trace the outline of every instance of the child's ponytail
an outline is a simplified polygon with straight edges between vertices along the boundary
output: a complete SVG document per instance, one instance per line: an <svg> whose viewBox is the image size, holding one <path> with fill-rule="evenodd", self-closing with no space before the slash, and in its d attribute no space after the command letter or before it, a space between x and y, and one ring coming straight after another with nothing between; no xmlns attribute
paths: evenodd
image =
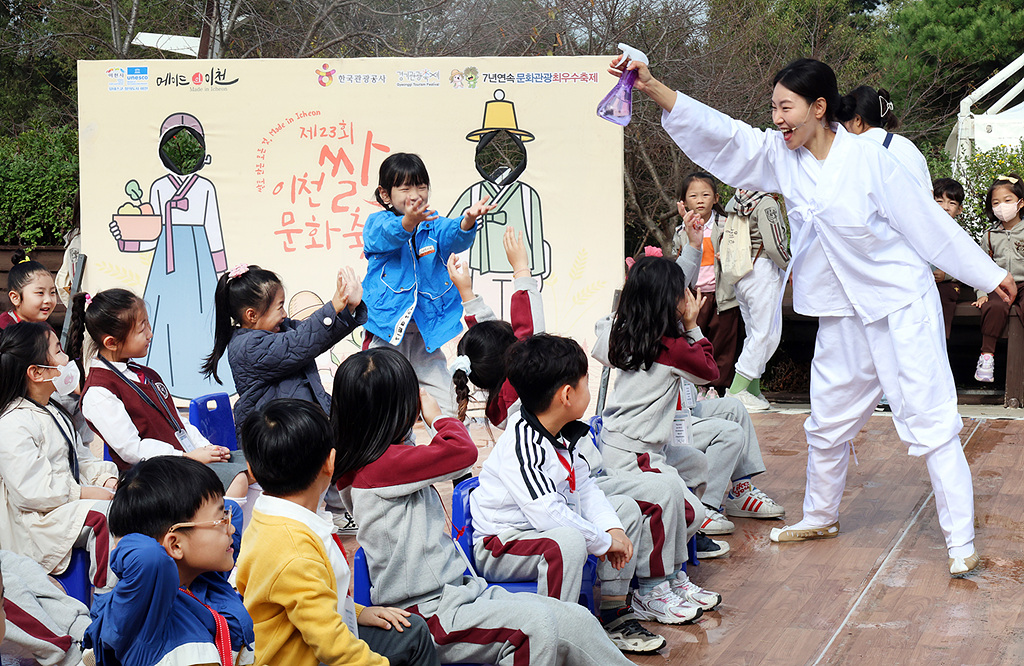
<svg viewBox="0 0 1024 666"><path fill-rule="evenodd" d="M470 327L458 342L457 353L468 359L469 370L460 372L476 386L487 392L487 412L495 408L500 391L507 378L506 355L509 348L517 341L511 323L499 320L487 320ZM459 398L459 385L456 381L458 369L453 372L453 383L456 389L456 397ZM469 393L467 386L465 395L467 405ZM460 412L462 407L460 398Z"/></svg>
<svg viewBox="0 0 1024 666"><path fill-rule="evenodd" d="M202 373L205 378L213 377L218 384L222 384L217 372L219 362L225 352L235 327L232 324L232 315L230 305L228 282L231 279L229 273L223 273L218 280L214 296L215 314L214 348L202 365Z"/></svg>
<svg viewBox="0 0 1024 666"><path fill-rule="evenodd" d="M144 301L137 295L129 290L121 288L112 288L100 292L93 296L83 292L75 294L72 298L70 311L71 315L66 351L69 357L79 363L83 378L92 358L99 350L104 348L104 339L110 337L120 344L126 340L138 321L145 308Z"/></svg>
<svg viewBox="0 0 1024 666"><path fill-rule="evenodd" d="M464 422L467 414L469 398L470 395L468 374L465 370L460 368L453 371L452 376L453 386L454 384L457 407L457 416L459 420Z"/></svg>
<svg viewBox="0 0 1024 666"><path fill-rule="evenodd" d="M241 322L243 313L247 308L251 308L261 315L268 310L281 285L280 279L274 272L252 265L241 264L219 278L214 295L215 315L214 347L210 355L206 357L201 369L204 377L208 378L212 376L218 383L223 383L219 378L217 370L219 362L225 353L228 345L237 326L234 322Z"/></svg>
<svg viewBox="0 0 1024 666"><path fill-rule="evenodd" d="M85 320L85 313L88 295L82 291L72 296L70 310L70 319L65 349L68 356L78 364L83 381L86 375L85 360L83 353L86 329Z"/></svg>

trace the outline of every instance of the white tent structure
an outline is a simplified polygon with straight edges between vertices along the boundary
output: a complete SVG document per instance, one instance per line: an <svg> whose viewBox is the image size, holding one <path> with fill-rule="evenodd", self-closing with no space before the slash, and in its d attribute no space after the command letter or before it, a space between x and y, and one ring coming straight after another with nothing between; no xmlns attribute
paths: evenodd
<svg viewBox="0 0 1024 666"><path fill-rule="evenodd" d="M1024 103L1006 109L1024 90L1024 77L985 111L977 113L972 112L972 108L996 88L1018 74L1024 75L1024 55L1021 55L967 97L961 101L956 125L946 144L946 150L952 154L954 176L963 181L967 159L976 152L983 152L1001 145L1016 147L1024 137Z"/></svg>

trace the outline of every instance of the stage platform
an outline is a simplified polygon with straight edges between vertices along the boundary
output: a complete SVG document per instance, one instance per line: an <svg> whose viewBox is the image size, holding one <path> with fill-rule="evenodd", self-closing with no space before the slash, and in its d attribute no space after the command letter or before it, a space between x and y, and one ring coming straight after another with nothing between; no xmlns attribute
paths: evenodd
<svg viewBox="0 0 1024 666"><path fill-rule="evenodd" d="M768 542L768 530L784 522L736 519L736 533L721 538L730 543L731 553L691 569L692 580L724 595L721 609L706 614L697 624L675 627L647 624L670 641L665 654L632 658L638 664L1002 664L1024 662L1024 519L1020 518L1024 501L1024 421L1001 418L966 417L961 437L975 480L978 545L982 560L979 570L964 579L951 579L924 460L908 457L888 414L873 417L854 443L859 465L852 464L841 508L841 534L833 540L779 545ZM802 426L807 414L797 407L753 416L768 472L756 478L756 484L798 518L804 487L806 447ZM470 428L485 460L491 449L491 436L482 425ZM451 483L438 486L447 502L451 495ZM1001 410L988 416L1016 416L1017 410Z"/></svg>

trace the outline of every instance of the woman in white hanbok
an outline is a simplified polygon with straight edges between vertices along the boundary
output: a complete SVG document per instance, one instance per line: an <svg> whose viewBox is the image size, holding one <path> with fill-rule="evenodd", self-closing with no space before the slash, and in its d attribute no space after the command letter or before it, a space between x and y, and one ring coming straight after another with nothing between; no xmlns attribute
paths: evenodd
<svg viewBox="0 0 1024 666"><path fill-rule="evenodd" d="M846 479L851 440L866 423L884 390L892 408L895 426L911 455L924 457L934 490L939 520L947 544L950 574L962 574L976 567L972 477L958 437L961 426L955 388L946 357L943 323L930 263L974 287L1011 299L1017 290L1011 276L996 265L941 208L903 165L879 144L850 135L834 118L840 100L834 72L822 62L801 58L777 73L771 98L772 118L777 130L757 130L661 84L642 62L630 61L627 66L638 71L635 87L663 107L662 125L688 157L732 187L781 193L786 199L791 231L794 308L798 313L820 318L811 373L811 415L805 424L808 446L807 481L801 521L770 532L772 541L784 542L837 536L839 507ZM621 73L621 58L613 62L611 73Z"/></svg>

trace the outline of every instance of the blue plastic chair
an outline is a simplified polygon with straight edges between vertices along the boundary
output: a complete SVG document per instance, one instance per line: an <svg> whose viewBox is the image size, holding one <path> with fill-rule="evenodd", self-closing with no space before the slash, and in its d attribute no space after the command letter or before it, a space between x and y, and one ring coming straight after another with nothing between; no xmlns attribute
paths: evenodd
<svg viewBox="0 0 1024 666"><path fill-rule="evenodd" d="M199 430L212 444L222 446L231 450L238 450L238 445L234 418L229 398L226 393L214 393L195 398L189 404L189 422Z"/></svg>
<svg viewBox="0 0 1024 666"><path fill-rule="evenodd" d="M55 576L68 595L80 601L88 607L91 607L93 588L89 578L90 565L89 554L85 549L73 549L68 567L62 574Z"/></svg>
<svg viewBox="0 0 1024 666"><path fill-rule="evenodd" d="M603 419L601 415L594 415L589 421L591 440L600 453L602 449L602 443L601 434L603 427ZM688 558L687 562L682 563L684 572L688 565L699 566L699 561L696 555L696 542L695 537L691 537L687 544Z"/></svg>
<svg viewBox="0 0 1024 666"><path fill-rule="evenodd" d="M473 530L469 497L472 491L479 486L479 477L473 477L462 482L454 489L452 503L452 536L476 569L473 554ZM596 616L599 612L599 606L593 589L598 585L597 574L598 559L592 555L589 555L583 569L582 582L579 604L586 606ZM526 581L506 582L486 581L491 585L497 586L512 592L537 592L537 581Z"/></svg>
<svg viewBox="0 0 1024 666"><path fill-rule="evenodd" d="M367 561L363 548L358 548L353 557L353 598L356 603L363 606L368 606L372 605L370 592L371 586ZM488 666L480 664L467 664L463 666Z"/></svg>

